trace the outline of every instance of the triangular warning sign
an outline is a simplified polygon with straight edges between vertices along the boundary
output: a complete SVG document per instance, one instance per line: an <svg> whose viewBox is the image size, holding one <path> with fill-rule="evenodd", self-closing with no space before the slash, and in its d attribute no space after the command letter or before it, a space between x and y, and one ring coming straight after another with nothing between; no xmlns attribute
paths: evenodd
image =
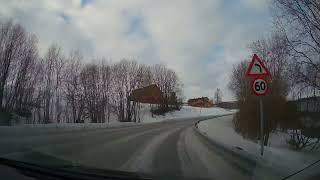
<svg viewBox="0 0 320 180"><path fill-rule="evenodd" d="M247 70L246 75L249 76L254 76L252 77L261 76L270 76L270 74L268 70L264 64L259 57L255 54L254 54L251 62Z"/></svg>

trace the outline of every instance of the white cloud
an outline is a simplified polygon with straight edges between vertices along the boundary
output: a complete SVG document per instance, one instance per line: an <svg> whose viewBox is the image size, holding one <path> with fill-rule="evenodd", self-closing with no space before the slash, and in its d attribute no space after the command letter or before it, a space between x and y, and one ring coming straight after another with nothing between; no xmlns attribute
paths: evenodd
<svg viewBox="0 0 320 180"><path fill-rule="evenodd" d="M247 43L259 35L257 24L246 21L237 22L240 17L225 18L221 7L226 5L220 0L173 0L154 1L146 0L126 0L92 1L82 9L80 0L65 1L61 0L55 1L51 0L41 1L32 0L28 1L8 1L2 0L0 10L0 17L12 18L21 23L30 31L35 33L39 38L41 49L45 50L51 42L59 42L67 52L72 49L80 49L89 59L93 56L102 56L116 60L127 57L136 58L140 61L150 64L157 63L163 63L176 71L181 78L185 88L186 97L203 96L213 96L214 90L219 87L225 90L225 97L230 100L231 94L226 89L229 74L233 63L247 57L248 53L245 48ZM260 7L264 11L261 4L251 0L241 0L250 7ZM215 46L221 46L223 51L214 52ZM133 29L137 28L134 33L130 33ZM138 23L132 24L135 19Z"/></svg>

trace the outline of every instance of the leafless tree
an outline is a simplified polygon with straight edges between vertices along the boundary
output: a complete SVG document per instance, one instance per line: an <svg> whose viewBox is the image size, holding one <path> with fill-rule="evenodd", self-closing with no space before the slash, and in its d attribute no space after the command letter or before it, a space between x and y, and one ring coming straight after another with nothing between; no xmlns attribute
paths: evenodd
<svg viewBox="0 0 320 180"><path fill-rule="evenodd" d="M66 109L65 113L66 113L65 117L67 118L67 122L71 122L78 123L82 122L83 118L84 104L84 95L83 86L81 86L80 75L81 70L83 65L82 64L83 57L79 51L72 51L70 54L69 58L66 59L66 66L64 74L63 87L64 91L64 95L66 103Z"/></svg>
<svg viewBox="0 0 320 180"><path fill-rule="evenodd" d="M101 98L100 100L99 83L99 70L97 65L93 64L87 64L82 70L80 75L81 79L81 83L84 89L85 108L86 116L91 119L89 120L94 123L100 122L102 118L100 112L99 114L100 108L100 104Z"/></svg>
<svg viewBox="0 0 320 180"><path fill-rule="evenodd" d="M222 102L222 93L220 89L218 88L217 88L214 94L215 105L216 104L218 104Z"/></svg>
<svg viewBox="0 0 320 180"><path fill-rule="evenodd" d="M0 69L1 67L0 74L0 107L3 108L3 103L5 91L7 96L5 102L6 110L11 108L8 106L12 106L12 97L10 97L14 88L13 82L15 77L10 77L10 72L14 71L19 71L14 64L20 64L19 60L24 52L24 48L26 41L27 36L25 31L23 27L22 28L19 24L15 24L11 21L10 21L0 24Z"/></svg>
<svg viewBox="0 0 320 180"><path fill-rule="evenodd" d="M320 88L320 17L320 1L304 0L274 0L274 7L273 11L275 16L276 27L285 34L286 42L287 40L290 54L290 62L292 63L291 74L294 75L292 78L296 85L305 90L305 87L310 87L313 89L318 91Z"/></svg>
<svg viewBox="0 0 320 180"><path fill-rule="evenodd" d="M102 112L104 115L104 119L106 118L108 122L110 121L111 109L110 98L111 100L111 82L112 72L111 65L106 63L104 59L103 59L100 66L100 74L101 86L102 100L103 103L102 104L103 107L101 108L103 112Z"/></svg>
<svg viewBox="0 0 320 180"><path fill-rule="evenodd" d="M270 90L267 96L263 98L266 123L264 131L264 136L265 144L268 144L269 135L285 117L287 113L286 110L286 97L289 91L289 75L288 50L287 41L284 34L275 31L270 37L261 39L250 44L249 47L252 51L260 56L268 68L271 74L271 78L268 78L269 86ZM257 120L259 116L259 106L257 97L255 97L251 89L251 79L246 77L245 74L249 64L249 61L242 61L233 70L229 86L236 96L237 97L240 109L239 113L235 117L234 123L237 130L246 137L253 139L259 138L259 121Z"/></svg>
<svg viewBox="0 0 320 180"><path fill-rule="evenodd" d="M163 101L162 106L166 108L173 104L177 104L178 96L182 96L181 87L177 76L175 72L162 65L157 65L153 67L141 64L134 60L123 60L113 64L102 59L99 63L83 63L83 57L79 51L72 51L69 56L65 57L60 46L54 44L50 46L42 58L38 57L37 39L35 35L26 32L24 28L18 24L14 24L11 20L4 23L0 22L0 108L4 109L10 113L17 113L23 116L33 116L27 123L57 123L66 122L79 123L86 122L103 123L107 120L109 121L112 113L117 115L120 121L127 121L140 122L140 103L132 101L129 98L133 90L150 85L152 83L157 83L163 92Z"/></svg>
<svg viewBox="0 0 320 180"><path fill-rule="evenodd" d="M16 112L25 113L30 112L31 109L30 106L32 104L34 87L35 82L33 82L33 78L36 74L35 70L37 61L38 60L37 45L37 40L35 36L30 34L27 38L23 49L24 49L20 57L19 62L16 67L17 67L17 70L14 75L15 77L14 81L14 86L12 96L12 101L7 101L8 107L12 107Z"/></svg>
<svg viewBox="0 0 320 180"><path fill-rule="evenodd" d="M271 78L269 80L270 89L271 89L270 95L281 95L286 96L291 88L293 83L291 81L290 77L291 75L290 70L289 53L288 42L284 33L279 31L275 31L271 33L270 37L265 38L261 38L260 40L255 41L248 46L252 51L254 53L258 54L262 59L265 63L271 74Z"/></svg>
<svg viewBox="0 0 320 180"><path fill-rule="evenodd" d="M51 46L50 46L42 62L43 68L43 82L42 99L43 101L41 106L43 107L43 118L45 123L49 123L54 121L56 122L60 122L61 110L60 98L61 94L61 83L62 77L63 59L61 49L58 45L53 45Z"/></svg>
<svg viewBox="0 0 320 180"><path fill-rule="evenodd" d="M113 99L113 103L116 110L116 113L121 121L132 121L136 122L139 120L138 111L140 107L139 103L130 101L129 97L134 89L140 88L151 83L150 80L150 72L148 67L144 65L139 64L135 61L122 60L118 63L114 64L112 68L113 75L112 77Z"/></svg>
<svg viewBox="0 0 320 180"><path fill-rule="evenodd" d="M235 65L234 65L230 79L229 84L229 88L234 94L238 100L240 102L244 102L248 96L249 97L251 94L250 83L250 79L248 79L245 75L245 73L247 69L249 61L241 61L241 62Z"/></svg>
<svg viewBox="0 0 320 180"><path fill-rule="evenodd" d="M162 92L162 102L158 108L160 113L164 113L171 110L172 109L168 107L171 105L176 105L176 102L172 102L174 101L178 98L177 96L177 92L180 92L181 87L181 83L179 81L177 74L173 71L169 69L164 65L160 64L158 64L153 66L151 70L152 74L152 78L155 84L159 87Z"/></svg>
<svg viewBox="0 0 320 180"><path fill-rule="evenodd" d="M34 89L35 82L33 81L36 75L35 70L38 58L37 47L37 39L35 35L29 33L21 26L10 21L0 22L0 109L3 108L9 113L13 113L13 112L26 117L30 117L32 108L33 100Z"/></svg>

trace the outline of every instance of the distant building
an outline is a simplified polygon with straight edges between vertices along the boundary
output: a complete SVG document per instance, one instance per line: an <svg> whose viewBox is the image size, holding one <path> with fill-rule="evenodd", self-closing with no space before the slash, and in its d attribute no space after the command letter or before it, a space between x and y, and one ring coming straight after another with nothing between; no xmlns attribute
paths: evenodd
<svg viewBox="0 0 320 180"><path fill-rule="evenodd" d="M215 104L219 107L227 109L238 109L239 108L238 103L238 101L230 101L226 102L221 102L217 104Z"/></svg>
<svg viewBox="0 0 320 180"><path fill-rule="evenodd" d="M295 103L296 106L298 111L301 112L320 112L320 97L318 96L314 96L316 97L312 97L302 98L294 101L290 101L294 103Z"/></svg>
<svg viewBox="0 0 320 180"><path fill-rule="evenodd" d="M304 135L308 137L316 138L320 138L320 97L318 96L313 96L315 97L310 97L298 99L299 100L290 101L287 103L294 103L297 109L297 111L302 113L300 118L299 116L299 118L303 124L305 126L304 127L301 132Z"/></svg>
<svg viewBox="0 0 320 180"><path fill-rule="evenodd" d="M143 103L157 104L161 103L162 93L162 92L158 86L154 84L141 88L133 90L130 96L129 95L129 100L132 101Z"/></svg>
<svg viewBox="0 0 320 180"><path fill-rule="evenodd" d="M202 98L198 98L190 99L188 100L188 104L189 106L198 107L213 107L213 102L211 99L210 101L208 97L200 97Z"/></svg>

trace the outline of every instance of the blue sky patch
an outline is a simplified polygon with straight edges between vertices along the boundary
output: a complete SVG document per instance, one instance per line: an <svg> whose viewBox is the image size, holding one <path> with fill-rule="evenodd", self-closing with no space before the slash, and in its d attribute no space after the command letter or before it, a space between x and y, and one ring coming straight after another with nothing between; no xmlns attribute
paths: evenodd
<svg viewBox="0 0 320 180"><path fill-rule="evenodd" d="M58 16L62 18L65 22L66 24L70 24L71 22L71 17L62 12L63 13L59 13Z"/></svg>
<svg viewBox="0 0 320 180"><path fill-rule="evenodd" d="M81 0L81 7L83 8L89 4L93 2L93 0Z"/></svg>
<svg viewBox="0 0 320 180"><path fill-rule="evenodd" d="M127 33L126 31L127 35L137 35L143 38L145 38L149 35L148 34L145 29L143 24L144 22L143 18L140 16L133 16L129 17L129 27Z"/></svg>

